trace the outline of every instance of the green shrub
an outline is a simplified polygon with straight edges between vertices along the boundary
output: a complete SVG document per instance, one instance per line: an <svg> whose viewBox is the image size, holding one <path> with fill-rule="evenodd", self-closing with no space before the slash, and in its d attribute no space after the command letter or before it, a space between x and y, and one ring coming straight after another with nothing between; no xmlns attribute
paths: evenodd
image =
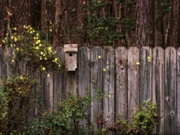
<svg viewBox="0 0 180 135"><path fill-rule="evenodd" d="M17 75L13 75L11 78L9 77L5 79L1 80L0 87L0 97L1 95L0 102L0 128L2 133L7 134L14 130L18 130L22 129L25 122L27 120L28 112L34 101L32 90L33 89L31 89L35 82L36 81L31 78L28 77L28 76L21 74L22 75L15 74Z"/></svg>
<svg viewBox="0 0 180 135"><path fill-rule="evenodd" d="M133 114L132 118L132 122L130 123L127 122L129 121L122 119L121 119L113 125L108 127L107 130L114 132L114 134L123 135L127 134L128 135L146 135L151 134L156 125L157 125L158 121L158 111L157 104L150 102L146 103L145 101L143 104L135 114Z"/></svg>
<svg viewBox="0 0 180 135"><path fill-rule="evenodd" d="M57 112L49 113L44 113L40 119L34 121L25 128L25 133L33 135L49 134L52 135L66 134L66 135L70 134L71 135L75 135L86 134L89 126L80 124L81 121L83 120L87 121L84 123L88 124L89 119L88 110L90 107L91 102L91 98L88 96L78 97L70 93L68 93L66 98L65 100L60 102L59 105L59 109Z"/></svg>

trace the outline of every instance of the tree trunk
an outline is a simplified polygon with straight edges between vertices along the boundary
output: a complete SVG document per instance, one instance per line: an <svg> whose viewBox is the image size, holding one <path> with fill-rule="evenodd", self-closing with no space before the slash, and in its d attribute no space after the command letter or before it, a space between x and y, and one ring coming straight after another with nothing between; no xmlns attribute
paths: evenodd
<svg viewBox="0 0 180 135"><path fill-rule="evenodd" d="M67 6L67 17L66 15L67 21L67 26L68 24L67 29L67 38L66 42L71 43L77 43L77 39L76 32L77 28L76 30L78 23L77 7L78 3L77 0L72 0L74 1L68 1L66 2Z"/></svg>
<svg viewBox="0 0 180 135"><path fill-rule="evenodd" d="M53 47L54 47L58 46L59 42L60 38L59 40L60 36L58 35L60 35L59 31L60 27L60 22L61 8L61 0L56 0L55 3L55 10L54 25L53 40L53 44L52 42Z"/></svg>
<svg viewBox="0 0 180 135"><path fill-rule="evenodd" d="M125 18L129 19L136 20L136 7L135 3L127 3L127 5L125 13ZM126 35L126 39L128 47L131 46L136 46L136 33L135 29L130 29L125 31L127 32L125 33ZM131 27L133 27L132 25Z"/></svg>
<svg viewBox="0 0 180 135"><path fill-rule="evenodd" d="M141 48L143 46L149 46L153 47L154 45L154 1L152 0L137 0L137 22L136 27L137 31L136 35L137 33L137 46Z"/></svg>
<svg viewBox="0 0 180 135"><path fill-rule="evenodd" d="M179 46L180 41L180 37L179 33L180 35L179 29L180 31L180 22L179 24L180 18L180 13L179 15L180 11L180 1L178 0L172 0L171 5L172 9L171 10L171 17L170 30L168 35L169 43L168 41L168 46L180 47Z"/></svg>
<svg viewBox="0 0 180 135"><path fill-rule="evenodd" d="M4 44L2 42L2 41L5 36L6 32L6 29L8 17L6 9L6 7L8 7L7 3L5 1L1 0L0 1L0 45Z"/></svg>
<svg viewBox="0 0 180 135"><path fill-rule="evenodd" d="M165 46L165 37L164 28L163 17L164 15L163 10L161 6L161 0L156 0L155 3L155 9L157 10L155 16L155 46L160 46L164 48L165 48L166 44Z"/></svg>
<svg viewBox="0 0 180 135"><path fill-rule="evenodd" d="M48 22L47 17L47 13L46 4L46 0L41 0L41 27L42 33L43 31L46 35L47 37L48 33L48 31L47 20Z"/></svg>
<svg viewBox="0 0 180 135"><path fill-rule="evenodd" d="M32 14L31 9L32 2L31 0L21 1L23 0L18 0L13 2L12 0L12 4L14 5L14 10L13 14L14 12L13 16L14 14L13 18L14 17L16 26L18 26L22 27L24 25L31 25L32 16L30 15L32 15L31 12Z"/></svg>

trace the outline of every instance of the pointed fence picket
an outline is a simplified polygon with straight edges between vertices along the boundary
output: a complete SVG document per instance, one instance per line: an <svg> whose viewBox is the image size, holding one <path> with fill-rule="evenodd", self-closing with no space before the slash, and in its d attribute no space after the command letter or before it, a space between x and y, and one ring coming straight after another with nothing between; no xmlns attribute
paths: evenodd
<svg viewBox="0 0 180 135"><path fill-rule="evenodd" d="M158 114L160 118L159 122L157 126L156 130L162 134L164 133L164 82L164 68L165 70L164 63L164 51L163 49L159 47L155 47L153 50L153 54L152 58L153 64L152 62L153 67L152 76L152 85L153 101L157 103L158 105Z"/></svg>
<svg viewBox="0 0 180 135"><path fill-rule="evenodd" d="M115 51L115 58L116 62L115 64L116 66L114 67L115 71L115 106L115 118L118 119L121 117L124 117L122 118L127 119L128 114L127 109L128 111L128 83L127 85L128 73L127 75L128 67L128 50L124 47L118 47Z"/></svg>

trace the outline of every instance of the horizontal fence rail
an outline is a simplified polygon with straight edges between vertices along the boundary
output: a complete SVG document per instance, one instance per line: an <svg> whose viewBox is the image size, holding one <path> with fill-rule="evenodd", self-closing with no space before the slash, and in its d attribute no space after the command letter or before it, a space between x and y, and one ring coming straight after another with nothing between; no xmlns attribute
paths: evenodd
<svg viewBox="0 0 180 135"><path fill-rule="evenodd" d="M72 92L80 96L85 94L89 91L92 97L96 91L100 91L104 93L105 97L91 103L90 113L91 121L96 128L102 128L98 125L97 116L101 114L106 126L113 124L120 114L130 122L132 120L131 117L136 108L141 105L145 101L152 101L157 103L159 107L159 122L156 130L161 134L180 134L180 48L178 49L171 47L164 49L160 47L151 48L149 47L143 47L140 49L133 47L128 48L122 47L115 48L111 47L102 47L96 46L91 48L85 47L79 48L77 54L77 67L76 71L61 70L54 72L50 69L40 75L39 82L42 86L42 97L45 108L50 112L56 111L58 108L57 103L63 100L67 92ZM4 69L5 62L3 60L3 52L1 49L0 54L0 75L9 74L8 66ZM65 60L65 55L64 48L58 47L56 50L58 56ZM35 108L32 115L37 115ZM23 71L23 63L19 66Z"/></svg>

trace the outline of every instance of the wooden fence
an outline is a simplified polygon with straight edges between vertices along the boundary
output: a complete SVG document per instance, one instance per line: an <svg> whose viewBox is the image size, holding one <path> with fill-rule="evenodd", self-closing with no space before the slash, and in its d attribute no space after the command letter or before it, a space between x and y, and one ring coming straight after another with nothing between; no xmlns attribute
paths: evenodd
<svg viewBox="0 0 180 135"><path fill-rule="evenodd" d="M101 100L92 102L91 113L90 111L91 120L97 127L97 116L101 114L102 115L106 125L112 124L117 116L121 114L130 121L133 112L144 100L157 102L159 106L160 116L160 121L157 127L157 131L161 134L180 134L180 48L178 49L171 47L164 49L160 47L151 48L147 47L142 47L140 50L136 47L130 47L128 50L124 47L112 48L114 47L100 47L96 46L91 48L85 47L78 48L77 59L77 71L64 71L52 72L52 70L47 70L42 79L43 97L43 101L46 109L51 112L57 110L57 103L63 99L67 90L79 95L84 95L88 89L91 93L92 96L96 90L104 92L106 96ZM56 49L59 56L64 60L64 49L60 47ZM33 112L36 113L36 108Z"/></svg>

